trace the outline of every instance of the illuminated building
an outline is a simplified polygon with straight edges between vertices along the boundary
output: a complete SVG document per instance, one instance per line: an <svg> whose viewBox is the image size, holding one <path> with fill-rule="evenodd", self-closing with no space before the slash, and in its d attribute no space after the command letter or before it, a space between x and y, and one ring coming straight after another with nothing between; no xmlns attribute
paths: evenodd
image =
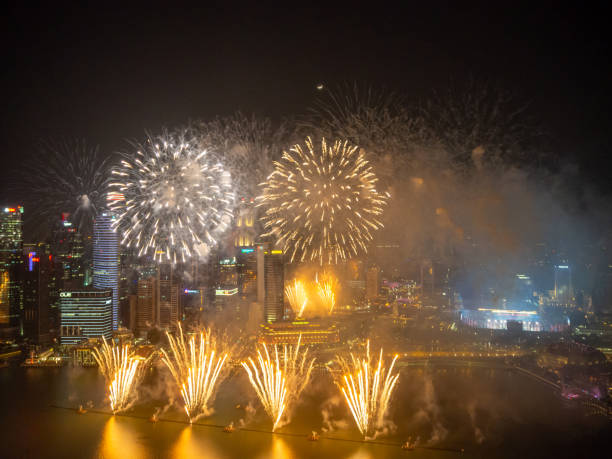
<svg viewBox="0 0 612 459"><path fill-rule="evenodd" d="M62 212L62 218L53 232L53 244L52 251L57 261L61 266L62 271L60 277L65 288L68 286L78 288L86 286L85 280L84 253L84 249L82 235L69 219L69 214Z"/></svg>
<svg viewBox="0 0 612 459"><path fill-rule="evenodd" d="M376 298L379 294L380 288L380 270L377 266L373 266L368 269L366 276L366 299L372 299Z"/></svg>
<svg viewBox="0 0 612 459"><path fill-rule="evenodd" d="M554 270L554 295L556 303L561 306L569 306L573 305L574 299L572 282L571 269L569 265L555 265Z"/></svg>
<svg viewBox="0 0 612 459"><path fill-rule="evenodd" d="M53 277L54 277L52 257L45 243L29 244L25 251L26 267L23 277L24 295L23 299L24 305L24 312L23 323L25 336L38 345L50 342L50 318L51 294L50 287L54 286Z"/></svg>
<svg viewBox="0 0 612 459"><path fill-rule="evenodd" d="M158 324L162 329L171 330L175 330L177 326L177 322L179 318L179 287L178 282L175 276L173 264L161 264L158 269L157 288L157 315L156 320Z"/></svg>
<svg viewBox="0 0 612 459"><path fill-rule="evenodd" d="M239 313L239 306L238 295L239 291L238 284L238 269L236 256L235 257L221 258L218 263L217 281L215 288L215 295L214 300L215 308L218 312L227 311L233 307Z"/></svg>
<svg viewBox="0 0 612 459"><path fill-rule="evenodd" d="M85 339L104 337L108 339L112 337L113 291L109 289L100 290L96 289L81 289L77 290L60 291L60 319L61 331L60 340L61 344L76 344Z"/></svg>
<svg viewBox="0 0 612 459"><path fill-rule="evenodd" d="M255 219L256 209L254 199L241 198L241 199L234 211L235 219L235 229L233 233L234 243L234 247L252 247L256 236Z"/></svg>
<svg viewBox="0 0 612 459"><path fill-rule="evenodd" d="M116 217L108 212L103 212L94 220L93 269L93 287L97 289L111 289L113 293L112 306L112 327L115 331L118 327L119 301L119 245L118 236L113 230L111 226Z"/></svg>
<svg viewBox="0 0 612 459"><path fill-rule="evenodd" d="M569 319L565 316L557 313L553 313L543 316L535 310L500 309L494 308L479 308L476 310L460 310L460 316L461 322L468 326L475 328L498 330L506 330L521 327L522 331L531 332L562 332L569 328Z"/></svg>
<svg viewBox="0 0 612 459"><path fill-rule="evenodd" d="M339 335L338 330L335 325L327 327L320 323L313 323L303 320L297 320L292 322L282 322L265 324L263 327L263 332L260 337L259 341L266 344L293 345L297 344L301 337L301 344L305 345L326 344L339 343Z"/></svg>
<svg viewBox="0 0 612 459"><path fill-rule="evenodd" d="M23 287L21 279L21 273L23 268L22 249L23 245L22 226L22 215L25 209L21 206L0 208L0 328L9 334L16 335L20 333L21 316L23 311Z"/></svg>
<svg viewBox="0 0 612 459"><path fill-rule="evenodd" d="M266 244L262 249L263 253L263 261L264 317L265 322L270 323L276 322L283 319L284 313L284 273L283 254L282 250L272 248L270 244Z"/></svg>
<svg viewBox="0 0 612 459"><path fill-rule="evenodd" d="M142 336L155 322L155 315L157 307L156 300L157 294L156 277L152 276L139 279L137 285L137 296L135 308L135 325L134 334Z"/></svg>
<svg viewBox="0 0 612 459"><path fill-rule="evenodd" d="M256 247L241 247L237 256L238 280L241 297L246 300L254 300L257 294L257 256Z"/></svg>

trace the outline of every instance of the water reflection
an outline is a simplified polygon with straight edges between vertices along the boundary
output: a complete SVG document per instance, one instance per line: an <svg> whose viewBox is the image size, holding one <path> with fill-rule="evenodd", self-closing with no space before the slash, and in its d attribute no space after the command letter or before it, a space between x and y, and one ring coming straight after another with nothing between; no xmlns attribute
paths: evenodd
<svg viewBox="0 0 612 459"><path fill-rule="evenodd" d="M273 435L271 450L267 452L260 456L261 459L267 458L282 459L292 459L297 457L288 445L286 441L279 436Z"/></svg>
<svg viewBox="0 0 612 459"><path fill-rule="evenodd" d="M99 449L98 457L106 459L119 459L128 458L135 459L147 457L146 450L139 441L136 433L130 428L129 424L121 422L116 416L111 416L105 425Z"/></svg>
<svg viewBox="0 0 612 459"><path fill-rule="evenodd" d="M210 440L207 440L205 435L201 432L194 433L192 426L187 426L181 433L172 451L172 457L178 459L200 457L210 459L223 458L224 456L219 453Z"/></svg>

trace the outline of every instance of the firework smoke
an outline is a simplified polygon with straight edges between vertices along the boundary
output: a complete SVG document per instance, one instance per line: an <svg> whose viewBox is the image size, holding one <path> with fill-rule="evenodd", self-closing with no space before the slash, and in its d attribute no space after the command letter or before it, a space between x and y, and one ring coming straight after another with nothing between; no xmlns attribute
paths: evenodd
<svg viewBox="0 0 612 459"><path fill-rule="evenodd" d="M209 403L213 395L217 384L221 379L223 367L228 357L228 352L221 352L217 349L218 345L216 338L212 336L210 329L205 332L200 332L198 336L193 336L187 340L179 323L179 334L176 338L167 332L168 339L170 346L170 354L162 348L162 360L169 368L180 390L184 403L184 408L191 422L195 420L200 416L210 413Z"/></svg>
<svg viewBox="0 0 612 459"><path fill-rule="evenodd" d="M387 371L384 367L383 352L381 348L377 365L371 359L369 341L368 340L365 358L360 359L351 354L349 360L337 356L337 361L341 368L343 375L337 382L344 396L359 430L366 437L371 434L373 430L384 427L384 418L389 406L389 401L399 377L399 373L393 374L393 368L398 356L394 357Z"/></svg>
<svg viewBox="0 0 612 459"><path fill-rule="evenodd" d="M137 377L137 372L140 364L143 359L134 355L131 346L127 344L122 346L108 344L104 337L102 346L94 349L93 355L100 369L108 384L110 406L114 414L123 411L128 408L132 400L133 390Z"/></svg>
<svg viewBox="0 0 612 459"><path fill-rule="evenodd" d="M145 145L137 145L136 154L124 154L120 166L113 168L113 181L109 183L109 207L118 214L115 225L121 236L121 243L138 251L138 256L151 255L156 261L183 262L192 256L205 257L209 252L211 247L217 244L217 236L228 229L235 200L229 172L204 149L198 146L200 141L187 130L176 134L165 133L158 137L149 137Z"/></svg>
<svg viewBox="0 0 612 459"><path fill-rule="evenodd" d="M297 399L308 383L315 359L307 360L307 349L300 353L301 335L296 346L285 346L279 353L279 349L276 345L271 356L266 345L262 345L263 352L258 349L256 362L251 358L243 362L242 365L266 412L273 421L273 431L279 426L283 416L290 404Z"/></svg>
<svg viewBox="0 0 612 459"><path fill-rule="evenodd" d="M262 218L266 232L263 236L274 236L285 252L291 254L290 261L315 261L319 263L336 263L367 251L367 245L373 238L373 232L383 227L379 219L389 195L376 191L377 179L362 150L346 141L338 140L329 145L323 138L319 150L309 137L305 142L305 148L296 143L288 152L284 151L281 160L274 162L275 168L264 184L263 194L259 198L259 204L267 209Z"/></svg>

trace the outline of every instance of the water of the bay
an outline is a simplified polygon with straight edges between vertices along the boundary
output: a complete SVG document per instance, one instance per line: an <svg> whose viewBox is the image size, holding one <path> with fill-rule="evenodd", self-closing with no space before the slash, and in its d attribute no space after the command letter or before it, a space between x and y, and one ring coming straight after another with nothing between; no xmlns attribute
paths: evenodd
<svg viewBox="0 0 612 459"><path fill-rule="evenodd" d="M104 383L96 369L65 368L28 368L12 367L0 369L0 400L1 404L0 457L9 458L93 458L164 458L336 458L371 459L401 457L428 458L468 457L595 457L607 447L612 433L612 423L603 417L589 414L579 403L565 401L548 386L509 369L462 366L403 366L398 387L392 401L388 425L373 442L363 442L329 374L318 372L290 416L291 420L275 434L269 434L270 424L241 370L237 367L220 387L213 414L190 426L180 406L176 386L164 371L156 371L148 375L139 389L140 399L126 417L108 415ZM172 396L178 401L162 413L157 423L150 422L151 413L164 407ZM419 438L420 447L412 452L399 447L408 437ZM313 429L322 436L318 442L307 441L307 437ZM221 427L232 422L237 428L233 434L225 433ZM76 414L79 403L91 407L86 414Z"/></svg>

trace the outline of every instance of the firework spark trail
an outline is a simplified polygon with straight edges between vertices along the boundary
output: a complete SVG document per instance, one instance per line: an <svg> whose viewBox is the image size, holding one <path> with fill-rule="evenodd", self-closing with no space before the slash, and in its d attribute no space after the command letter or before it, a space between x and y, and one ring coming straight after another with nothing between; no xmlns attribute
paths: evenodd
<svg viewBox="0 0 612 459"><path fill-rule="evenodd" d="M199 140L187 131L176 134L164 134L158 137L150 137L145 145L136 145L138 151L134 154L124 154L120 165L112 170L113 179L109 184L108 203L111 210L117 213L118 217L113 226L121 233L122 245L136 248L139 256L151 254L156 261L183 262L194 256L205 257L217 242L217 237L229 228L235 199L229 172L204 149L198 147Z"/></svg>
<svg viewBox="0 0 612 459"><path fill-rule="evenodd" d="M341 379L336 381L342 392L358 427L363 436L367 436L372 433L372 429L377 429L383 426L384 417L389 407L389 401L399 377L399 373L393 374L393 368L398 357L396 354L385 374L383 354L382 347L380 350L378 362L375 366L371 358L369 340L367 344L366 358L359 359L352 354L349 362L341 357L336 359L340 366L343 373Z"/></svg>
<svg viewBox="0 0 612 459"><path fill-rule="evenodd" d="M105 338L103 338L103 345L94 349L93 355L100 369L108 384L110 405L113 413L120 412L128 408L132 397L132 391L135 385L137 378L137 372L142 358L134 356L130 345L117 346L108 344Z"/></svg>
<svg viewBox="0 0 612 459"><path fill-rule="evenodd" d="M267 413L273 421L273 431L278 427L283 416L287 412L287 408L297 399L308 383L315 359L307 360L308 349L300 353L301 334L295 347L285 345L279 354L278 345L274 347L273 355L271 356L266 345L262 344L263 354L259 348L257 354L257 363L251 358L241 363L247 373L250 381Z"/></svg>
<svg viewBox="0 0 612 459"><path fill-rule="evenodd" d="M303 314L308 302L308 297L306 289L304 284L302 281L295 279L292 285L287 286L285 289L285 293L288 299L292 309L299 318L303 317Z"/></svg>
<svg viewBox="0 0 612 459"><path fill-rule="evenodd" d="M258 205L267 208L262 218L266 232L263 236L275 236L285 252L291 254L290 261L317 261L320 265L337 263L367 250L367 245L373 238L373 232L383 227L380 217L389 195L378 192L375 187L377 179L362 150L357 147L338 140L330 144L322 138L320 151L316 148L311 138L305 140L306 149L297 143L288 151L284 151L281 159L274 162L275 170L268 177L262 194L258 199Z"/></svg>
<svg viewBox="0 0 612 459"><path fill-rule="evenodd" d="M56 223L62 213L71 213L70 221L82 231L90 231L93 218L105 205L105 193L109 179L110 159L100 154L98 146L89 146L85 140L68 140L61 142L50 141L40 144L40 154L24 161L23 174L18 176L18 182L14 184L15 192L31 197L32 205L27 209L26 218L35 218L37 228L41 227L41 221L52 224Z"/></svg>
<svg viewBox="0 0 612 459"><path fill-rule="evenodd" d="M335 305L337 282L334 276L327 272L324 272L320 279L317 273L315 281L318 296L325 309L326 313L332 314Z"/></svg>
<svg viewBox="0 0 612 459"><path fill-rule="evenodd" d="M162 348L162 360L167 365L180 389L181 394L183 398L185 410L191 422L201 415L206 415L210 412L209 403L213 395L229 353L217 351L217 341L212 335L211 331L200 332L198 336L193 336L187 340L179 323L179 333L177 338L167 332L171 353Z"/></svg>

